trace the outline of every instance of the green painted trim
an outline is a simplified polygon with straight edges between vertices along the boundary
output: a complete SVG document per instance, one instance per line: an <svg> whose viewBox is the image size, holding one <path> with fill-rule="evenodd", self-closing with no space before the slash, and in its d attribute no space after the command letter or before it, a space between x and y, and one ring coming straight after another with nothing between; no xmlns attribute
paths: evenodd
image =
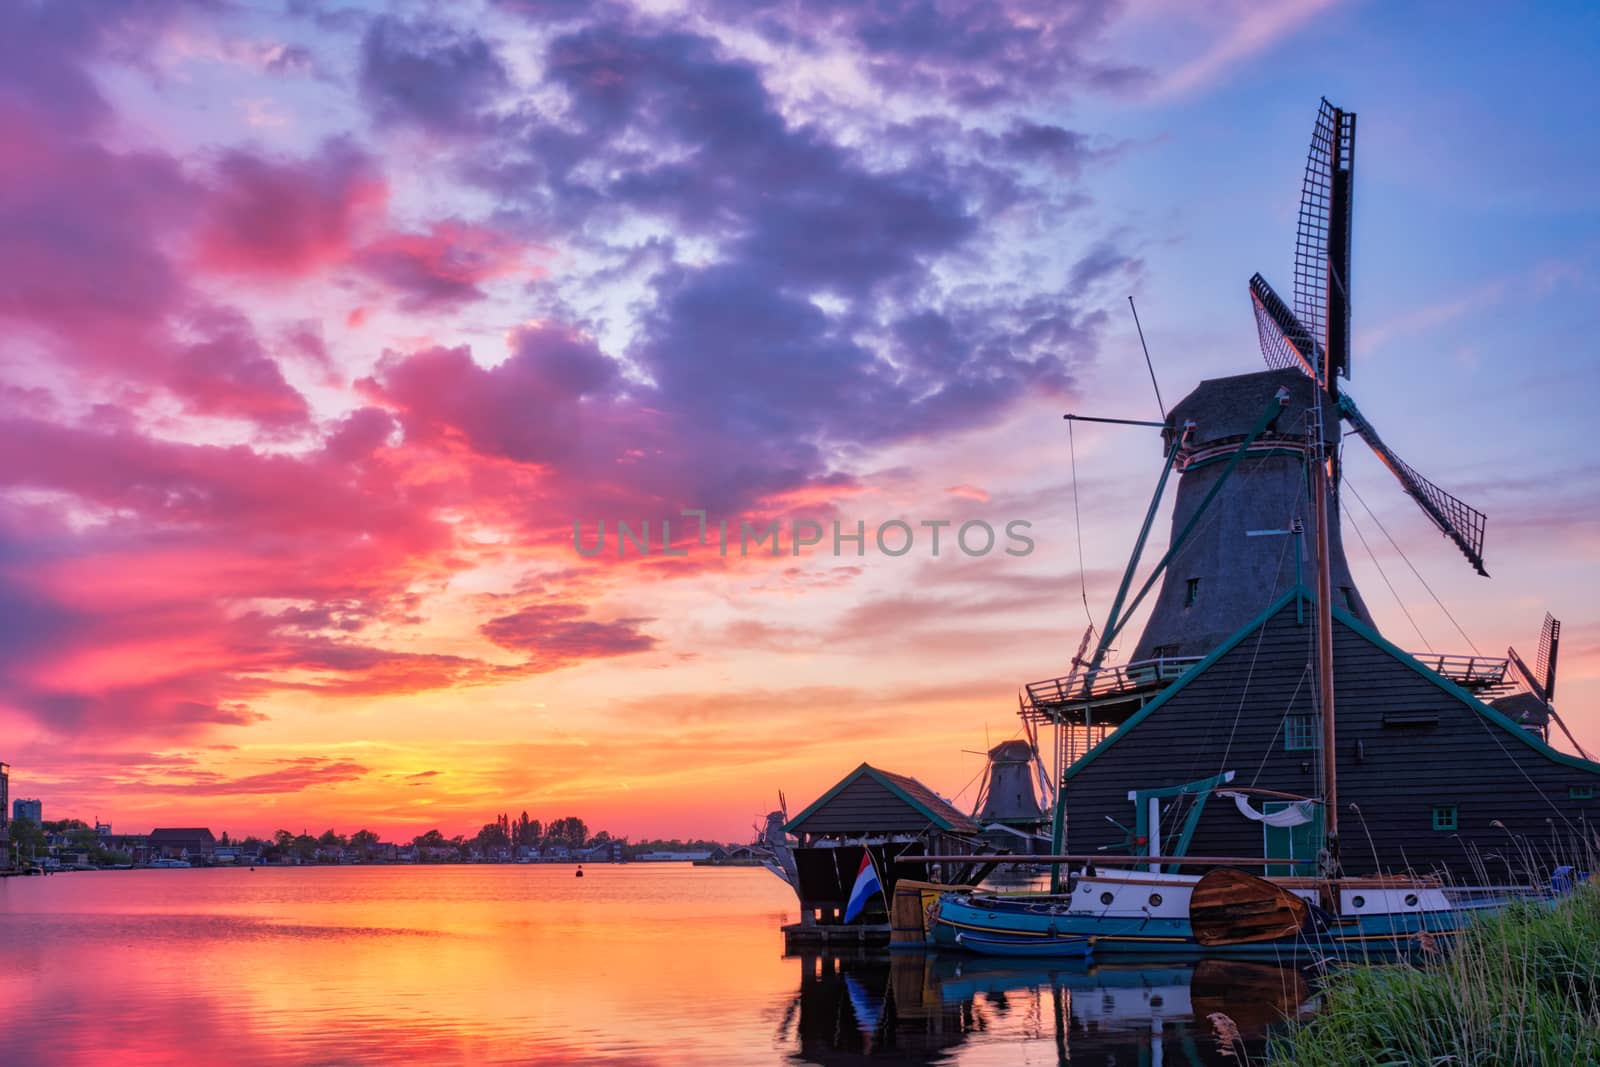
<svg viewBox="0 0 1600 1067"><path fill-rule="evenodd" d="M784 828L786 833L797 833L799 825L837 795L855 780L870 769L869 764L863 762L815 801L787 823Z"/></svg>
<svg viewBox="0 0 1600 1067"><path fill-rule="evenodd" d="M864 762L843 778L839 782L787 823L784 828L786 833L800 833L802 823L809 818L851 784L865 774L923 815L940 830L951 831L954 825L929 808L882 774L879 770Z"/></svg>
<svg viewBox="0 0 1600 1067"><path fill-rule="evenodd" d="M1334 618L1438 687L1458 699L1480 715L1547 759L1600 776L1600 764L1560 752L1517 725L1503 715L1448 679L1420 663L1416 658L1384 638L1369 626L1335 605L1332 611Z"/></svg>
<svg viewBox="0 0 1600 1067"><path fill-rule="evenodd" d="M1594 791L1592 786L1570 786L1568 794L1569 799L1578 800L1586 800L1593 799L1594 795Z"/></svg>
<svg viewBox="0 0 1600 1067"><path fill-rule="evenodd" d="M1187 685L1279 612L1295 597L1310 598L1309 590L1297 585L1282 595L1267 609L1225 641L1203 659L1190 668L1157 697L1142 708L1066 770L1063 775L1064 780L1072 779L1095 759L1183 690Z"/></svg>
<svg viewBox="0 0 1600 1067"><path fill-rule="evenodd" d="M1300 713L1286 716L1284 724L1284 751L1320 751L1320 739L1317 733L1315 715ZM1291 743L1295 739L1290 727L1293 720L1304 720L1305 734L1299 739L1304 742L1309 738L1309 743Z"/></svg>

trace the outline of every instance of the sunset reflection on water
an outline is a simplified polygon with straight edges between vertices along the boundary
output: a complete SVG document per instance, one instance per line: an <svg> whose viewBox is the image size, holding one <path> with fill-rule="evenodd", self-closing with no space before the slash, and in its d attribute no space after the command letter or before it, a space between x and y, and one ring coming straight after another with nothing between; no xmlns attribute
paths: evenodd
<svg viewBox="0 0 1600 1067"><path fill-rule="evenodd" d="M580 881L567 866L329 867L104 872L0 880L0 994L8 1013L0 1061L31 1064L570 1063L750 1064L891 1059L930 1063L1057 1062L1074 1032L1070 985L1079 987L1079 1045L1122 1031L1115 1019L1083 1021L1083 988L1099 981L1083 969L1066 975L910 957L851 960L822 955L784 958L779 925L796 917L789 889L762 870L636 864L590 866ZM1104 1047L1149 1052L1148 1019L1139 1018ZM1119 972L1117 997L1138 1004L1144 976ZM1180 1024L1187 1045L1210 1044ZM1159 980L1187 985L1186 970Z"/></svg>

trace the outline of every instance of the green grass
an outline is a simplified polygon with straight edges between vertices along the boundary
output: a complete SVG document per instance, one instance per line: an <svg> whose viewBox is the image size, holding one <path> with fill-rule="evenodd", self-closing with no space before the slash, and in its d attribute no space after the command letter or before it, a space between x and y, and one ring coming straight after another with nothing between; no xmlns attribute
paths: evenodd
<svg viewBox="0 0 1600 1067"><path fill-rule="evenodd" d="M1405 963L1339 968L1325 979L1319 1012L1308 1021L1295 1024L1268 1049L1268 1062L1279 1067L1346 1067L1350 1065L1517 1065L1561 1067L1600 1063L1600 887L1590 884L1551 905L1520 905L1471 923L1449 951L1417 966Z"/></svg>

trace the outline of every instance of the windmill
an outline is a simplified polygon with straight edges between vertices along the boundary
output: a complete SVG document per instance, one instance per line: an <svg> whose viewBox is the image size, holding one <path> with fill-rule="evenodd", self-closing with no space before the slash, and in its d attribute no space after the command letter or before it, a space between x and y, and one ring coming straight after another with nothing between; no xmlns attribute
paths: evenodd
<svg viewBox="0 0 1600 1067"><path fill-rule="evenodd" d="M1546 612L1541 632L1535 664L1531 668L1513 647L1507 649L1508 664L1512 673L1520 682L1526 693L1495 701L1496 707L1509 712L1527 705L1527 696L1531 695L1535 710L1543 713L1545 718L1556 723L1580 755L1586 759L1590 758L1556 711L1554 706L1556 671L1560 640L1561 622Z"/></svg>
<svg viewBox="0 0 1600 1067"><path fill-rule="evenodd" d="M1298 219L1294 275L1294 306L1292 311L1258 272L1248 282L1263 356L1272 369L1298 368L1323 388L1336 405L1339 418L1350 424L1439 530L1457 545L1478 573L1487 577L1482 555L1486 516L1434 484L1406 463L1388 447L1348 394L1339 392L1339 378L1350 379L1350 281L1353 172L1356 115L1333 106L1323 98L1308 153ZM1336 486L1339 473L1335 456L1331 473Z"/></svg>

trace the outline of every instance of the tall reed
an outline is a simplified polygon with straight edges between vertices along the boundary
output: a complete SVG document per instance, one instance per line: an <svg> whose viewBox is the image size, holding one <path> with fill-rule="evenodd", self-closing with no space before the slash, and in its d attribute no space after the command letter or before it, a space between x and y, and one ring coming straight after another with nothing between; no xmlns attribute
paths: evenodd
<svg viewBox="0 0 1600 1067"><path fill-rule="evenodd" d="M1309 1021L1294 1024L1268 1048L1269 1062L1280 1067L1343 1067L1356 1064L1511 1065L1534 1067L1600 1063L1600 886L1587 884L1554 902L1526 902L1478 918L1456 937L1452 948L1424 953L1420 962L1342 967L1327 975L1320 1010Z"/></svg>

